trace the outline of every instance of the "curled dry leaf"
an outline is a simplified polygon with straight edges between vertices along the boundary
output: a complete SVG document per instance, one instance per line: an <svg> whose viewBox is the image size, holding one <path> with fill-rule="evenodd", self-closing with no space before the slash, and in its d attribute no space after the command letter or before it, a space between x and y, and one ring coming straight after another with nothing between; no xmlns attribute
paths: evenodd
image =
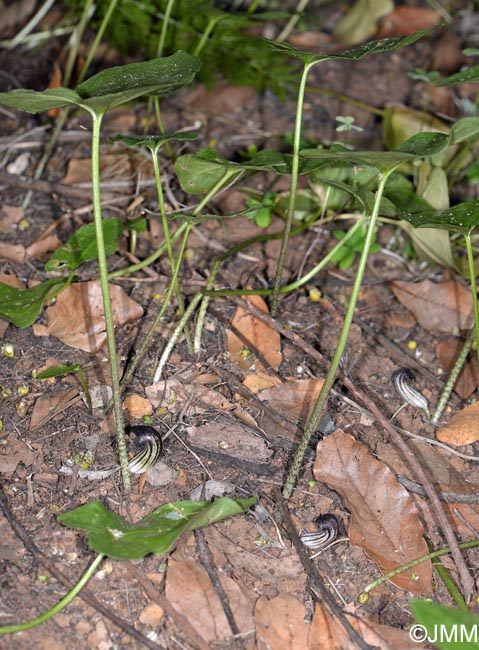
<svg viewBox="0 0 479 650"><path fill-rule="evenodd" d="M263 401L267 401L270 407L286 417L294 417L303 422L306 422L315 404L324 382L322 379L313 379L301 380L293 379L271 388L261 391L257 396Z"/></svg>
<svg viewBox="0 0 479 650"><path fill-rule="evenodd" d="M303 603L289 593L283 592L271 600L264 596L260 597L256 603L255 610L257 650L269 650L275 648L286 650L308 649L308 635L309 627L304 620L307 612ZM323 644L322 648L330 647Z"/></svg>
<svg viewBox="0 0 479 650"><path fill-rule="evenodd" d="M76 283L71 285L57 297L55 305L46 309L48 323L47 332L69 346L89 352L98 352L106 340L106 336L103 303L99 280L85 283ZM142 307L130 298L120 286L111 284L110 289L114 324L118 326L140 318L143 313Z"/></svg>
<svg viewBox="0 0 479 650"><path fill-rule="evenodd" d="M336 431L318 444L314 473L316 479L324 482L341 495L352 516L349 536L352 544L362 547L368 556L377 562L382 573L386 573L429 552L423 536L424 532L417 510L407 490L399 483L391 470L372 456L364 445L340 430ZM432 590L431 562L427 561L415 566L413 570L402 572L390 580L397 586L419 595L429 595Z"/></svg>
<svg viewBox="0 0 479 650"><path fill-rule="evenodd" d="M316 603L314 614L309 631L308 650L340 650L353 647L352 643L347 632L336 618L329 613L320 603ZM347 620L365 642L371 647L376 647L382 650L403 650L411 645L408 631L379 624L360 615L346 614Z"/></svg>
<svg viewBox="0 0 479 650"><path fill-rule="evenodd" d="M232 360L237 362L246 374L252 371L266 370L263 365L254 355L254 351L248 348L248 343L262 354L271 367L278 371L282 358L280 347L280 335L270 327L246 311L242 307L238 307L232 321L232 325L243 335L244 341L239 338L232 332L228 332L227 344ZM249 296L244 298L257 308L266 313L268 310L266 304L260 296Z"/></svg>
<svg viewBox="0 0 479 650"><path fill-rule="evenodd" d="M216 642L231 638L232 632L225 615L221 603L212 586L207 572L197 561L178 556L169 558L165 591L167 599L177 612L187 618L189 622L203 640L208 643ZM246 633L254 629L254 622L250 605L236 582L220 571L219 576L220 581L227 595L230 606L234 614L235 620L240 632Z"/></svg>
<svg viewBox="0 0 479 650"><path fill-rule="evenodd" d="M397 299L414 314L418 322L424 329L434 332L446 332L450 333L456 330L469 330L473 324L472 299L469 291L460 282L447 282L439 284L426 280L416 283L397 281L390 282L390 286Z"/></svg>
<svg viewBox="0 0 479 650"><path fill-rule="evenodd" d="M438 440L447 444L455 446L462 446L474 443L479 440L479 401L463 409L454 415L446 426L439 429L436 436Z"/></svg>

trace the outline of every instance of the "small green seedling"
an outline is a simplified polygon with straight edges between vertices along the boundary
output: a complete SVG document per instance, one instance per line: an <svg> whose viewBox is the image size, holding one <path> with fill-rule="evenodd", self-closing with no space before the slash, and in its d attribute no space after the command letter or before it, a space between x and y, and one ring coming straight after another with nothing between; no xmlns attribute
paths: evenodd
<svg viewBox="0 0 479 650"><path fill-rule="evenodd" d="M336 254L332 257L331 261L337 264L340 269L344 270L350 267L354 262L356 255L363 252L365 244L367 232L366 228L364 226L357 230L354 234ZM338 230L334 230L333 235L338 241L342 241L346 235L345 231ZM370 247L370 252L373 253L381 250L381 246L373 241Z"/></svg>

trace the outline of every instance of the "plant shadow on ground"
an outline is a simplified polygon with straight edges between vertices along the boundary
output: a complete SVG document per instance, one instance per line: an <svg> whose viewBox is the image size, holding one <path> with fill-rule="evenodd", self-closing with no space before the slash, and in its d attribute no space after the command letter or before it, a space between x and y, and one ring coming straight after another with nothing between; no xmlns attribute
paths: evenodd
<svg viewBox="0 0 479 650"><path fill-rule="evenodd" d="M241 630L250 632L255 598L285 598L277 607L303 607L306 576L291 546L279 536L274 520L274 490L284 484L285 470L298 439L297 418L303 427L313 397L301 395L291 381L324 376L326 368L293 341L282 338L280 362L261 389L284 383L289 391L263 405L256 397L258 386L243 383L245 373L235 355L230 323L242 324L234 299L213 302L204 327L201 355L192 355L183 339L168 360L165 384L150 390L160 350L177 315L169 307L158 336L138 370L126 396L126 421L137 425L153 404L152 423L165 432L174 429L164 444L162 473L151 475L139 494L136 479L126 515L135 522L162 504L183 500L208 477L233 486L235 497L258 495L263 509L252 515L227 520L204 531L215 565L225 576L228 598L236 604ZM13 355L4 355L0 368L2 395L2 487L15 516L37 544L73 582L91 559L85 539L75 531L60 526L55 515L91 501L102 501L114 511L123 505L118 473L98 482L56 471L71 458L83 469L112 467L116 460L111 438L115 426L96 409L89 413L74 373L36 383L31 372L56 363L81 365L90 389L110 383L105 345L94 353L72 348L51 335L44 311L33 329L7 328L3 342L13 345ZM402 266L380 251L372 256L348 344L345 370L389 418L401 405L390 380L395 369L407 365L422 370L421 388L434 402L440 390L436 381L439 345L451 346L444 333L432 337L394 296L389 283L421 278L419 265ZM5 283L8 275L29 278L42 268L49 248L25 252L13 247L44 241L53 233L64 243L80 225L90 220L90 188L81 159L89 160L88 120L78 113L71 116L47 169L48 185L37 185L33 201L23 214L24 187L2 180L4 242L9 249L0 278ZM145 634L156 629L158 647L170 647L174 638L186 647L198 647L198 639L181 617L188 612L188 585L196 583L207 607L215 600L198 567L198 546L192 533L179 540L169 561L168 610L164 601L155 607L145 586L149 581L161 591L165 586L165 557L147 556L136 571L126 564L109 560L88 587L111 611ZM166 131L201 124L198 141L182 150L194 152L214 141L221 155L240 160L250 144L286 147L282 136L293 131L295 101L220 84L210 92L203 87L184 89L161 105ZM125 236L118 252L108 258L110 272L123 268L126 260L145 259L161 242L158 203L147 153L104 140L101 145L104 216L134 216L144 210L150 220L148 233L137 232L134 254ZM426 42L409 49L354 63L331 61L312 73L315 81L364 100L364 78L378 108L394 100L422 109L419 86L404 73L431 60L433 44ZM280 299L280 322L329 359L333 356L354 275L354 265L348 269L327 268L303 289ZM56 603L65 589L36 564L3 518L0 557L6 622L29 620ZM41 627L15 637L15 647L55 647L68 643L76 648L143 647L79 600ZM284 221L274 214L266 231L247 218L203 222L192 229L179 282L187 300L203 286L216 256L232 245L261 234L281 232ZM168 287L170 266L164 257L138 278L116 278L129 297L144 309L144 316L127 323L116 331L121 363L129 359L151 323ZM339 388L330 398L322 429L350 432L395 473L408 473L403 460L390 446L372 418ZM324 580L349 604L379 573L362 549L345 541L321 553L315 561ZM350 514L338 493L313 480L314 447L319 434L309 447L299 483L290 503L297 529L314 530L315 517L329 511L338 517L342 537L350 527ZM304 136L313 140L336 140L335 116L352 114L365 130L349 136L354 145L379 149L383 141L376 117L331 98L311 96ZM216 284L228 287L266 286L274 282L280 241L272 240L255 244L222 265ZM11 131L28 130L28 169L36 162L47 139L47 118L5 113L1 133L9 148L8 164L18 163L23 149L11 142ZM407 593L388 583L379 586L365 609L370 618L399 629L411 625ZM291 241L283 273L284 281L294 281L307 253L311 268L335 242L325 228L302 233ZM146 115L144 106L117 109L105 118L104 137L121 132L141 133ZM441 485L461 493L460 475L472 479L475 468L463 458L435 455L432 462L443 471ZM227 214L244 209L244 193L235 189L220 196L214 209ZM401 427L419 435L426 426L420 413L408 407L397 416ZM428 508L415 496L434 547L444 546ZM173 209L192 201L167 179L166 200ZM229 634L214 632L214 615L198 632L194 616L191 624L205 644ZM99 272L94 262L76 270L79 281L95 280ZM378 244L385 248L394 232L388 224L378 231ZM266 173L255 180L260 197L268 189L272 178ZM446 590L439 585L434 594L446 604L452 604ZM279 195L289 188L281 178L273 187ZM268 624L257 604L255 616L259 625ZM167 153L160 156L161 170L169 170ZM474 507L468 504L465 518L475 520ZM258 344L268 354L270 346L259 336ZM383 83L389 74L399 81L391 85ZM460 535L467 535L467 528L456 521ZM297 620L307 614L311 604L306 603ZM450 406L457 408L461 402L454 396ZM467 562L477 570L471 551ZM129 209L140 194L139 208ZM275 334L267 328L264 338Z"/></svg>

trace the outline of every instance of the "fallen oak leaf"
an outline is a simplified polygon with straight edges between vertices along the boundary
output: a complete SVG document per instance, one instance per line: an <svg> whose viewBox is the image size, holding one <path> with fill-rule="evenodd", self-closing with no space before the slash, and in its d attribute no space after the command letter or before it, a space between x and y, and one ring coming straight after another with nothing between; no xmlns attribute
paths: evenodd
<svg viewBox="0 0 479 650"><path fill-rule="evenodd" d="M274 330L268 325L251 314L241 307L238 307L230 324L241 334L244 341L231 331L228 331L227 344L232 360L237 362L245 374L253 370L257 371L266 370L262 362L254 356L254 351L248 348L248 341L252 347L260 352L265 360L273 369L278 370L282 359L280 347L280 334ZM245 300L264 313L268 312L266 304L260 296L246 296Z"/></svg>
<svg viewBox="0 0 479 650"><path fill-rule="evenodd" d="M69 346L89 352L98 352L106 340L106 334L103 303L100 281L95 281L72 284L58 296L55 305L46 309L48 320L47 332ZM110 284L110 293L114 324L118 326L140 318L143 313L143 308L128 296L121 286Z"/></svg>
<svg viewBox="0 0 479 650"><path fill-rule="evenodd" d="M352 515L349 535L351 543L362 548L379 566L382 574L429 553L423 534L423 527L416 507L407 490L399 483L391 470L372 456L364 445L340 430L336 431L318 443L314 472L315 478L325 483L340 494ZM432 574L431 561L416 565L413 571L405 571L390 579L394 584L415 594L428 595L432 593Z"/></svg>
<svg viewBox="0 0 479 650"><path fill-rule="evenodd" d="M434 283L428 280L416 283L399 281L393 281L389 284L397 299L412 312L421 326L428 331L450 333L457 329L462 330L469 330L473 325L472 298L469 291L459 282Z"/></svg>
<svg viewBox="0 0 479 650"><path fill-rule="evenodd" d="M447 425L438 430L436 437L440 441L453 446L463 446L475 443L479 440L479 402L476 402L471 405L466 407L451 417Z"/></svg>
<svg viewBox="0 0 479 650"><path fill-rule="evenodd" d="M166 598L177 612L184 615L202 639L209 643L227 640L233 635L227 620L221 603L214 590L207 572L197 561L176 554L169 558L165 590ZM219 579L227 596L231 609L234 613L235 621L240 631L244 633L254 630L254 622L250 604L237 583L223 572L219 572Z"/></svg>

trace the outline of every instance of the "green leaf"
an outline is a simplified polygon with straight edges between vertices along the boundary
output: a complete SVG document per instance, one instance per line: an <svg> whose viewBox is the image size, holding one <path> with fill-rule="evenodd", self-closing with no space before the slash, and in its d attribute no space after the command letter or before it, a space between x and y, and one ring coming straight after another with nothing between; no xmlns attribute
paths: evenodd
<svg viewBox="0 0 479 650"><path fill-rule="evenodd" d="M26 89L13 90L8 92L0 93L0 104L8 106L31 113L38 113L56 108L60 108L69 105L77 105L81 103L81 97L74 91L67 88L58 88L41 91L42 92Z"/></svg>
<svg viewBox="0 0 479 650"><path fill-rule="evenodd" d="M217 221L239 217L244 217L250 219L255 219L258 212L265 208L271 210L271 206L259 203L256 205L251 205L244 209L232 213L224 214L204 213L196 215L185 213L175 213L168 215L169 218L177 221L181 221L195 225L203 222L216 220Z"/></svg>
<svg viewBox="0 0 479 650"><path fill-rule="evenodd" d="M94 223L89 223L76 231L69 239L65 245L54 251L49 260L45 265L45 269L50 272L62 269L75 270L82 264L88 261L95 260L98 256L98 252L95 228ZM116 218L103 219L103 230L106 255L111 255L117 250L122 232L125 226L120 219Z"/></svg>
<svg viewBox="0 0 479 650"><path fill-rule="evenodd" d="M22 290L0 283L0 315L11 322L18 327L28 327L35 321L46 301L52 298L63 290L69 283L69 279L61 278L53 278L31 288Z"/></svg>
<svg viewBox="0 0 479 650"><path fill-rule="evenodd" d="M452 125L448 144L452 145L467 141L476 140L479 136L479 117L467 117L457 121L453 126Z"/></svg>
<svg viewBox="0 0 479 650"><path fill-rule="evenodd" d="M36 380L40 380L63 376L75 373L82 368L82 364L73 364L69 365L58 365L52 368L48 369L36 374L35 377Z"/></svg>
<svg viewBox="0 0 479 650"><path fill-rule="evenodd" d="M437 84L439 86L444 86L451 85L464 82L479 82L479 65L477 65L449 76L444 79Z"/></svg>
<svg viewBox="0 0 479 650"><path fill-rule="evenodd" d="M413 154L419 157L428 157L440 152L448 146L449 135L437 132L423 132L412 136L395 149L395 151Z"/></svg>
<svg viewBox="0 0 479 650"><path fill-rule="evenodd" d="M226 172L224 166L230 167L233 165L227 165L228 161L212 149L206 149L196 154L186 154L179 157L175 163L174 168L182 189L186 192L193 194L202 194L208 191L223 178ZM242 169L238 165L238 175L242 174Z"/></svg>
<svg viewBox="0 0 479 650"><path fill-rule="evenodd" d="M196 73L200 68L199 58L180 50L174 54L168 57L153 59L149 61L108 68L91 77L76 87L75 91L83 100L108 95L125 93L130 90L145 90L149 93L162 96L168 95L189 84L193 80Z"/></svg>
<svg viewBox="0 0 479 650"><path fill-rule="evenodd" d="M471 200L447 209L438 211L432 211L415 214L407 213L402 213L401 218L407 221L415 228L434 228L447 230L466 235L479 225L479 200Z"/></svg>
<svg viewBox="0 0 479 650"><path fill-rule="evenodd" d="M129 523L121 516L110 511L100 502L93 502L58 516L58 520L65 525L88 532L89 546L95 551L117 559L139 559L150 553L162 554L167 552L182 533L203 527L232 516L246 512L256 501L256 496L249 499L232 499L228 497L222 497L212 502L196 501L184 501L168 503L158 508L135 524Z"/></svg>
<svg viewBox="0 0 479 650"><path fill-rule="evenodd" d="M294 47L285 43L279 43L265 39L271 49L277 52L285 54L298 59L307 64L315 63L322 60L335 59L343 59L358 60L368 55L391 51L401 47L409 45L415 42L430 32L432 28L417 31L410 35L388 38L384 38L367 42L353 48L339 52L324 54L307 52L301 51Z"/></svg>
<svg viewBox="0 0 479 650"><path fill-rule="evenodd" d="M439 650L479 650L479 643L477 631L479 627L479 617L467 611L444 607L428 601L414 599L410 601L410 606L417 622L426 628L428 636ZM427 641L422 636L421 641Z"/></svg>
<svg viewBox="0 0 479 650"><path fill-rule="evenodd" d="M197 139L198 135L197 131L187 131L183 132L173 132L160 135L140 136L126 136L119 134L109 140L116 141L121 141L129 147L138 146L145 146L152 151L156 150L161 146L166 143L173 140L180 141L191 141Z"/></svg>
<svg viewBox="0 0 479 650"><path fill-rule="evenodd" d="M305 158L332 164L346 162L352 165L366 165L371 167L375 167L384 172L392 169L404 163L418 158L416 154L397 151L397 152L354 151L338 151L319 149L305 149L300 152L300 156Z"/></svg>

